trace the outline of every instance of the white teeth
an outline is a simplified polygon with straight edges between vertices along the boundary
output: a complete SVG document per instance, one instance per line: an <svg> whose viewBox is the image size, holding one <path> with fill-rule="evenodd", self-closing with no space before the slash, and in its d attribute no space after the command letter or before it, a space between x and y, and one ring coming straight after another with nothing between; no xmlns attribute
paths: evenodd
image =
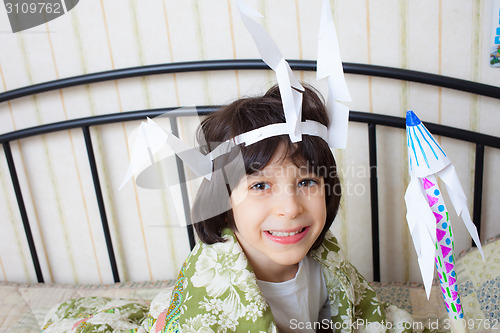
<svg viewBox="0 0 500 333"><path fill-rule="evenodd" d="M302 230L301 228L301 230L294 232L284 232L268 231L272 236L279 237L286 237L295 235L301 232Z"/></svg>

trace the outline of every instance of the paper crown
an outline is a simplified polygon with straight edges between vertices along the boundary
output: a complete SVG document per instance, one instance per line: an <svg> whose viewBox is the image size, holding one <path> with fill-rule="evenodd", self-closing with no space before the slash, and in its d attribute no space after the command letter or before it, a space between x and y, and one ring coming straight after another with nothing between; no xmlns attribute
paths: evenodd
<svg viewBox="0 0 500 333"><path fill-rule="evenodd" d="M175 136L169 131L163 129L150 119L140 125L137 137L132 149L130 165L120 189L135 175L142 171L147 164L155 164L154 155L166 144L200 177L211 180L214 172L213 167L213 160L222 155L227 153L234 147L240 145L250 145L270 137L287 134L292 142L302 141L302 135L311 135L320 137L327 142L331 148L346 148L346 143L349 112L349 108L337 101L351 101L344 76L336 32L328 0L323 0L318 40L317 80L327 78L328 92L326 107L330 121L329 128L318 122L310 120L301 121L302 115L302 98L304 89L294 75L288 63L283 56L275 43L262 26L249 16L263 16L242 0L234 0L239 11L242 21L254 40L263 61L275 72L281 97L285 119L285 123L272 124L249 131L228 140L222 143L206 155L191 147ZM220 209L216 209L212 214L219 214L228 209L225 203Z"/></svg>

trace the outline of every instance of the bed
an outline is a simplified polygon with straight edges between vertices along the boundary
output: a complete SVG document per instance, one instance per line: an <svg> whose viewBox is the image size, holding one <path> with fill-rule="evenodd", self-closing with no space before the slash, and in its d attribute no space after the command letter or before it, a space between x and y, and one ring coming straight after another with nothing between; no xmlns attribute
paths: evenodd
<svg viewBox="0 0 500 333"><path fill-rule="evenodd" d="M54 122L1 134L0 140L17 206L10 208L17 210L31 260L36 282L11 281L0 283L0 331L11 332L39 332L53 306L76 297L90 297L129 298L143 301L144 311L157 311L168 302L169 293L174 283L173 278L155 279L146 282L128 281L118 261L113 240L117 237L109 223L109 205L100 180L101 174L95 154L96 149L94 128L129 122L135 122L164 114L169 121L173 133L179 136L179 122L194 115L175 106L167 105L161 108L112 113ZM94 191L92 201L98 208L103 244L102 248L109 266L105 273L113 280L108 283L84 283L74 284L60 283L48 273L40 256L40 243L32 233L33 224L24 202L27 191L26 182L20 181L19 172L19 159L11 146L22 140L42 140L46 135L62 131L79 131L84 143L83 149L88 158L88 166ZM381 227L381 212L384 208L379 205L379 194L383 189L384 184L379 184L377 171L383 157L378 155L379 151L377 136L386 131L403 131L405 127L405 118L351 110L350 121L365 126L369 167L369 210L370 219L366 228L371 229L370 248L372 263L369 279L383 300L393 303L413 314L416 320L428 327L446 330L446 312L438 284L434 286L431 298L428 302L423 288L418 282L395 282L380 278L383 273L380 245L387 227ZM487 240L482 238L487 259L484 263L478 259L478 252L473 247L462 252L457 262L457 268L466 317L471 319L470 328L480 331L500 329L500 241L497 235ZM220 60L164 64L122 69L67 78L8 91L0 94L0 103L9 103L19 98L35 96L51 91L61 91L108 81L185 73L196 75L205 72L242 71L264 71L268 68L261 60ZM354 63L344 63L344 71L348 74L411 82L463 92L491 99L497 109L500 104L500 88L460 79L401 69ZM468 199L472 201L473 220L481 236L483 203L483 184L489 180L483 179L485 160L489 154L497 154L496 149L500 148L500 137L470 131L454 127L424 121L427 128L435 135L462 143L474 151L473 196ZM184 234L181 240L187 248L193 248L196 242L192 227L189 222L189 204L192 199L192 190L184 182L179 186L178 199L182 201L182 218L187 226L177 233ZM315 72L315 61L289 60L291 67L296 71ZM205 115L218 109L218 105L201 105L196 107L199 114ZM189 177L179 159L175 170L180 180ZM63 252L67 250L63 248L57 251Z"/></svg>

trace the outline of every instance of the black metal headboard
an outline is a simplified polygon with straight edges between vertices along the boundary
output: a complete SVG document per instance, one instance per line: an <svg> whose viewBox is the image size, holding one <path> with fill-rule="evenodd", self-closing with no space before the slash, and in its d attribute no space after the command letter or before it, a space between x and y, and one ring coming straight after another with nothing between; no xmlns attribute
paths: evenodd
<svg viewBox="0 0 500 333"><path fill-rule="evenodd" d="M175 107L117 113L65 121L18 130L0 135L0 142L3 146L27 240L38 282L44 281L27 214L20 185L10 147L12 141L43 134L70 129L81 128L84 136L98 205L110 263L115 283L120 280L110 232L89 128L93 126L143 119L163 114L169 117L173 134L178 135L177 118L187 115ZM207 71L230 70L263 70L270 69L260 60L220 60L194 62L172 63L121 69L72 77L38 84L9 91L0 94L0 103L48 91L110 80L160 74ZM351 111L349 121L367 123L369 149L371 216L373 263L373 280L380 281L379 225L376 131L378 125L405 129L405 118L354 111ZM389 78L426 84L453 89L479 95L500 99L500 87L492 86L464 80L415 71L364 64L344 63L344 73ZM500 148L500 137L492 136L437 124L424 122L425 126L434 134L476 144L475 155L473 213L473 220L480 233L484 157L485 147ZM316 61L288 60L293 70L316 71ZM190 219L187 187L181 185L181 192L184 203L186 220ZM198 106L197 110L203 115L218 110L218 106ZM192 225L188 222L187 231L191 248L194 247L195 241ZM182 185L185 178L182 161L177 159L178 172Z"/></svg>

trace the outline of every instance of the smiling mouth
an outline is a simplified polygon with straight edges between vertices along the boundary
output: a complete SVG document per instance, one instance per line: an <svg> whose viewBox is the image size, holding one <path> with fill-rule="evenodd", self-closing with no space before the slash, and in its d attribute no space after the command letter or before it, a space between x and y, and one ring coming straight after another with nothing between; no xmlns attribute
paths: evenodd
<svg viewBox="0 0 500 333"><path fill-rule="evenodd" d="M268 230L264 232L268 239L279 244L288 245L297 243L306 237L311 226L309 226L293 231L276 231Z"/></svg>
<svg viewBox="0 0 500 333"><path fill-rule="evenodd" d="M305 227L303 228L293 232L289 232L271 231L272 230L265 231L272 236L277 237L288 237L296 235L301 233L306 229Z"/></svg>

